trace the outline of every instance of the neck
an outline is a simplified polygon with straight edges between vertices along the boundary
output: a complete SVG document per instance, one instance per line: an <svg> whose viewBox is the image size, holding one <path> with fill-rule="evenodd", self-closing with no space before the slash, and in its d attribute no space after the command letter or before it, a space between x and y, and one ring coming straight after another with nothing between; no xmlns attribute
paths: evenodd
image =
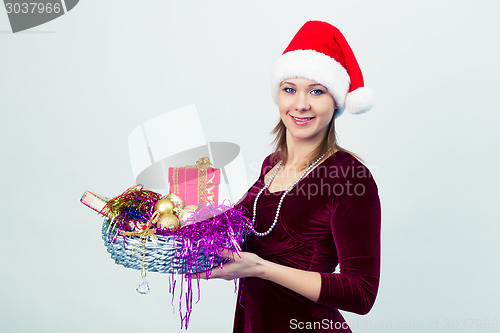
<svg viewBox="0 0 500 333"><path fill-rule="evenodd" d="M318 147L321 142L321 137L310 140L296 140L291 137L287 136L287 146L288 158L286 166L291 166L300 168L305 166L309 159L311 153Z"/></svg>

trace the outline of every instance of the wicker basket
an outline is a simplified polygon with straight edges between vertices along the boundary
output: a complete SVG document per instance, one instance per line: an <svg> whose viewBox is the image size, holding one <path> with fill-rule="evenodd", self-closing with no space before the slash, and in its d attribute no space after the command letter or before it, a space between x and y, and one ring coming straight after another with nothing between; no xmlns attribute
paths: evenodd
<svg viewBox="0 0 500 333"><path fill-rule="evenodd" d="M182 244L172 236L164 236L158 235L155 245L153 241L149 240L144 243L144 252L142 242L140 236L118 236L114 241L109 238L108 230L109 226L109 219L103 223L102 234L102 238L108 251L115 262L125 267L140 270L144 269L149 272L170 273L176 273L183 274L201 272L205 271L219 264L221 259L217 258L212 259L204 255L203 249L200 249L197 263L188 266L185 260L180 256Z"/></svg>

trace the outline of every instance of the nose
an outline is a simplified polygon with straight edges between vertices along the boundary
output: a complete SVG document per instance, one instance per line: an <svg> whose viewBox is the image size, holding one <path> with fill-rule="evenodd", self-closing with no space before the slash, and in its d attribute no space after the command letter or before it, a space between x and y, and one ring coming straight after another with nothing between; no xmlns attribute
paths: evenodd
<svg viewBox="0 0 500 333"><path fill-rule="evenodd" d="M308 95L303 93L297 93L295 96L295 110L298 111L306 111L310 109L310 104L308 99Z"/></svg>

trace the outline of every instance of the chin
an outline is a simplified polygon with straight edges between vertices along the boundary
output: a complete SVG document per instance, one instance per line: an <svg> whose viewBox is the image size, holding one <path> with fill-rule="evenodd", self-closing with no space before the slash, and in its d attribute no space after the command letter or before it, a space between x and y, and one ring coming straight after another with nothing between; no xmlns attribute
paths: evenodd
<svg viewBox="0 0 500 333"><path fill-rule="evenodd" d="M298 133L291 131L290 130L290 134L291 138L296 139L294 140L305 141L314 140L317 136L319 134L309 133Z"/></svg>

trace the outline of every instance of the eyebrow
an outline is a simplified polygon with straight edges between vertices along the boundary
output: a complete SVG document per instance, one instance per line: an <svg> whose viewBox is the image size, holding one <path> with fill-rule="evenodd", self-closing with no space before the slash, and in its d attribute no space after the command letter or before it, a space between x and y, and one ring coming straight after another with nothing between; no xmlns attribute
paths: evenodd
<svg viewBox="0 0 500 333"><path fill-rule="evenodd" d="M324 89L328 89L326 87L319 83L315 83L308 85L308 88L316 86L320 86L324 88ZM283 84L288 84L293 86L297 86L293 83L288 81L285 81L281 82L280 86L285 85Z"/></svg>

